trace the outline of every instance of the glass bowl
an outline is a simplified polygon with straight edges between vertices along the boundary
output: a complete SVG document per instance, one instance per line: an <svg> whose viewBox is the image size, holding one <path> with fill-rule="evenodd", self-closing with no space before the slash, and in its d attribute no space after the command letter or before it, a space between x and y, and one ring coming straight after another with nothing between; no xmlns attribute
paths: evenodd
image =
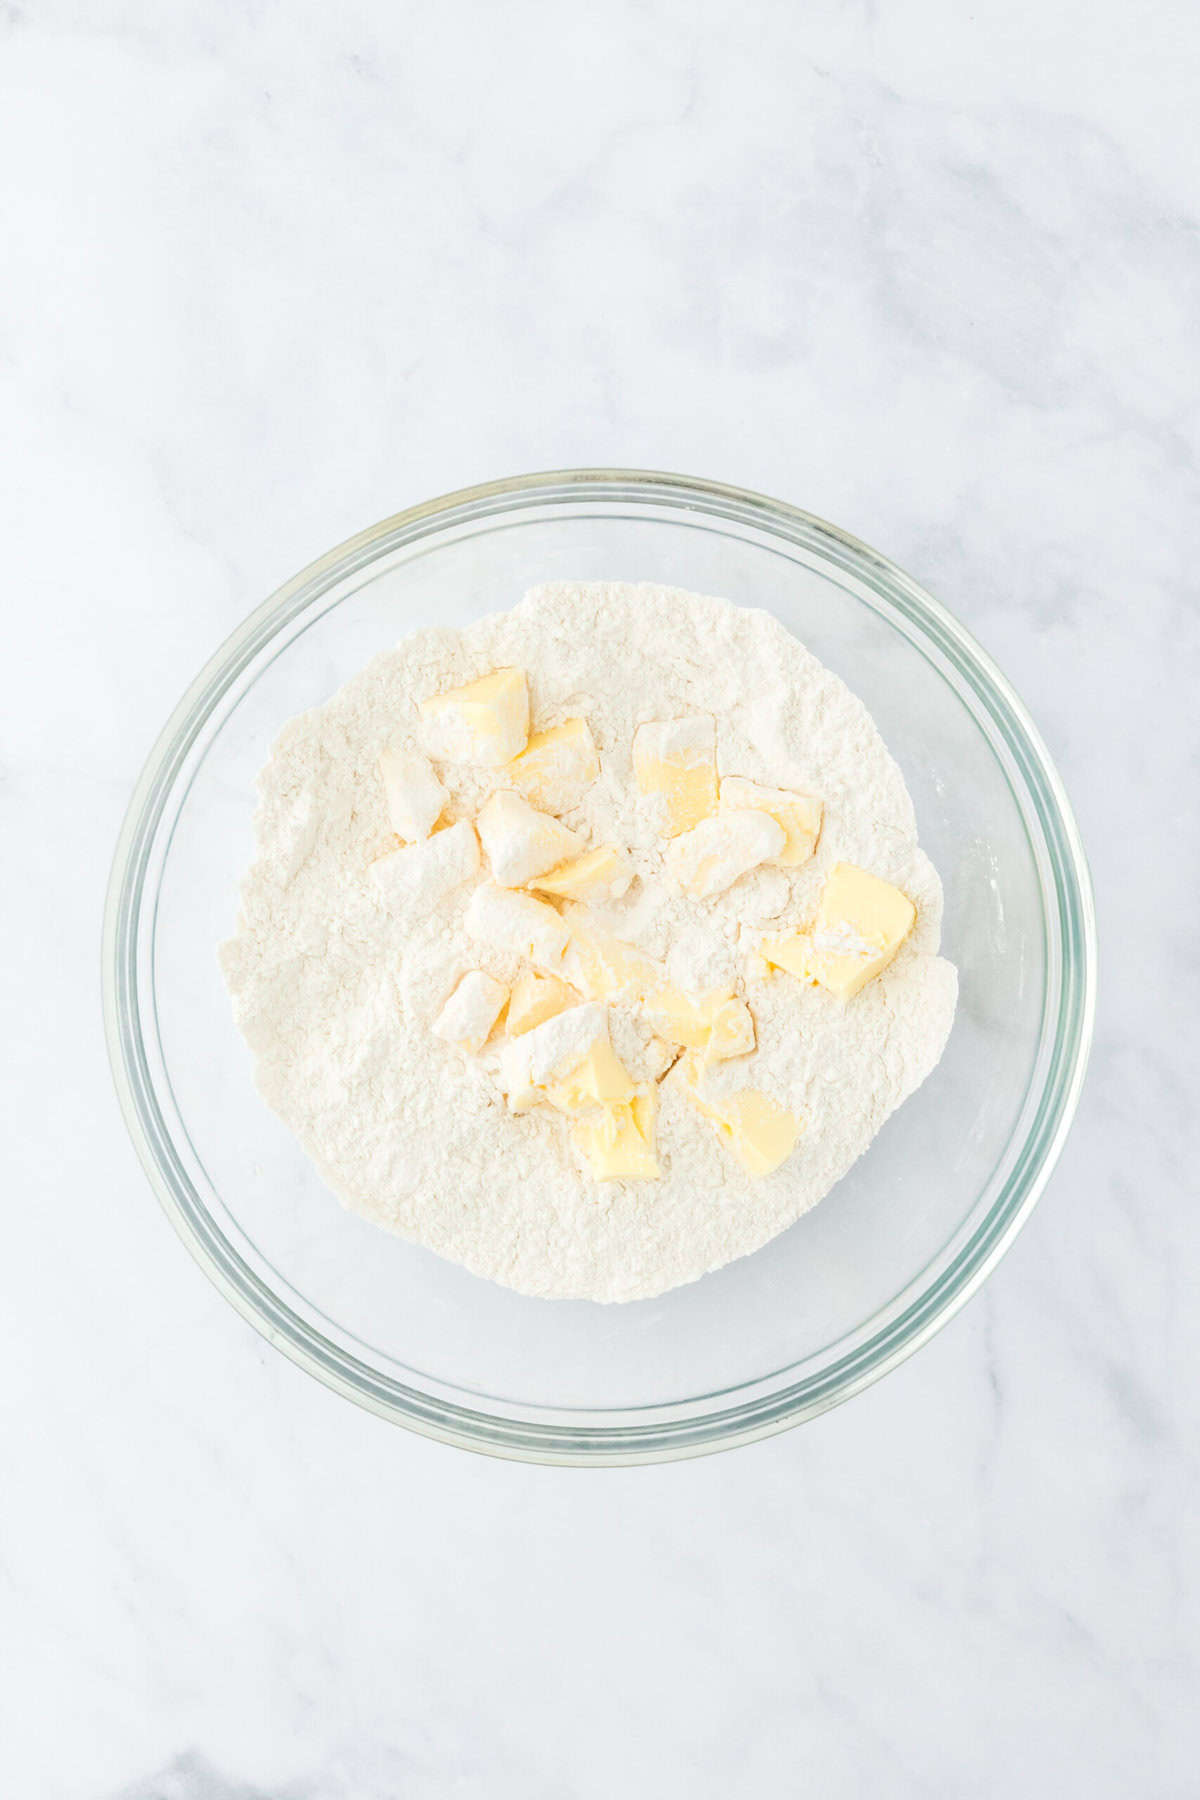
<svg viewBox="0 0 1200 1800"><path fill-rule="evenodd" d="M776 1432L844 1400L918 1348L981 1285L1045 1187L1077 1104L1091 1036L1095 980L1094 917L1085 857L1060 781L1023 706L983 652L947 612L882 555L802 511L742 490L670 475L597 469L499 480L415 507L359 535L298 575L251 615L199 674L167 722L136 787L115 853L104 930L105 1014L112 1065L128 1127L151 1182L179 1233L222 1292L279 1349L341 1394L414 1430L473 1450L562 1464L636 1463L699 1454ZM214 951L235 920L238 882L251 858L255 776L285 720L323 700L375 653L421 625L459 624L514 603L530 584L563 577L659 581L770 609L864 700L908 779L923 843L946 883L945 952L961 971L960 1010L943 1062L823 1203L757 1253L659 1299L620 1306L529 1299L488 1283L344 1211L252 1087L249 1055L235 1030Z"/></svg>

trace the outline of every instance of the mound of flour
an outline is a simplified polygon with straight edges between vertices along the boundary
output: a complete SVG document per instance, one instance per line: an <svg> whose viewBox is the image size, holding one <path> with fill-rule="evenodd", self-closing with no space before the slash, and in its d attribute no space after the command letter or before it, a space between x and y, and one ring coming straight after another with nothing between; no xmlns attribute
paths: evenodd
<svg viewBox="0 0 1200 1800"><path fill-rule="evenodd" d="M237 933L221 947L221 962L262 1095L294 1132L329 1186L356 1212L498 1282L530 1295L621 1301L653 1296L759 1248L823 1197L938 1061L953 1021L956 971L939 956L941 882L917 844L913 809L901 776L862 704L769 614L651 584L557 583L532 590L518 607L459 630L423 630L379 656L322 706L288 723L260 777L256 859L245 880ZM560 1119L543 1108L515 1117L478 1061L433 1037L430 1026L461 975L481 962L503 980L518 971L480 953L462 928L471 882L415 928L404 928L386 911L368 867L393 844L377 761L386 743L415 739L418 701L504 665L528 671L535 730L584 716L596 740L602 773L565 823L630 851L639 879L606 916L614 931L666 963L674 982L692 991L735 980L755 1015L759 1048L714 1078L729 1089L752 1084L805 1119L791 1159L764 1180L746 1176L687 1098L678 1069L659 1085L659 1181L596 1183L580 1174ZM820 796L826 809L817 854L799 869L760 868L713 901L689 901L664 879L659 821L634 787L631 746L638 724L702 710L716 718L719 771ZM861 865L901 887L917 904L917 925L894 963L848 1004L794 979L754 973L757 938L809 920L829 868L839 859ZM495 784L494 772L441 768L455 817L473 817Z"/></svg>

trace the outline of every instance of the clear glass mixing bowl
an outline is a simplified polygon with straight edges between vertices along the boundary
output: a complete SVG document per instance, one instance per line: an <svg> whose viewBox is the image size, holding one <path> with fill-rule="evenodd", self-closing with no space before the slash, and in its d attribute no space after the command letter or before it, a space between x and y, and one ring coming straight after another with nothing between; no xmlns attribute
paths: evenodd
<svg viewBox="0 0 1200 1800"><path fill-rule="evenodd" d="M137 785L118 844L105 916L105 1018L119 1099L146 1172L179 1233L226 1296L274 1345L340 1393L415 1430L468 1448L549 1463L623 1463L704 1453L777 1431L842 1401L910 1354L959 1308L1001 1256L1047 1182L1077 1104L1092 1030L1095 922L1084 854L1061 784L1022 703L963 628L892 563L842 532L792 507L706 481L602 469L532 476L470 489L404 512L351 540L296 577L258 609L204 667L170 718ZM235 919L238 881L252 854L253 780L283 722L326 697L375 653L421 625L456 625L512 604L531 583L560 578L650 579L771 609L865 701L909 781L923 843L946 882L945 952L961 970L960 1011L943 1063L824 1202L759 1253L657 1300L615 1307L528 1299L487 1283L343 1211L257 1093L216 965L215 947Z"/></svg>

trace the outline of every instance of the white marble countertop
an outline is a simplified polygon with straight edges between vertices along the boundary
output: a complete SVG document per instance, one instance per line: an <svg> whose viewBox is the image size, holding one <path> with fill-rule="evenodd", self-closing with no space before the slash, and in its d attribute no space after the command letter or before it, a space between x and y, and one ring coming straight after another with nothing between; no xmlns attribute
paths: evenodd
<svg viewBox="0 0 1200 1800"><path fill-rule="evenodd" d="M1196 601L1200 140L1194 125L1200 18L1187 4L718 4L225 4L21 0L0 11L0 475L8 685L0 715L6 1047L0 1791L29 1800L582 1800L744 1797L1186 1796L1197 1793L1200 1734L1183 1709L1197 1682L1197 777L1200 616ZM320 1388L259 1340L197 1272L154 1203L119 1121L103 1053L96 969L101 891L126 795L160 722L202 660L261 596L324 548L402 505L492 475L588 463L680 469L762 489L833 519L891 554L963 616L1026 696L1062 768L1093 857L1104 949L1098 1046L1076 1131L1041 1207L980 1298L905 1367L834 1415L752 1449L680 1466L589 1475L485 1462L388 1428Z"/></svg>

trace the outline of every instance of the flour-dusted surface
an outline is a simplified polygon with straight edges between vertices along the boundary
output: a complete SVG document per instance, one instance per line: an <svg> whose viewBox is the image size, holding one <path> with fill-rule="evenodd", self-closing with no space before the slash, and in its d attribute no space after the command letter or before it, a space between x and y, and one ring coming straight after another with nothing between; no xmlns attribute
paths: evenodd
<svg viewBox="0 0 1200 1800"><path fill-rule="evenodd" d="M939 957L941 882L917 844L913 809L901 776L862 704L769 614L649 584L559 583L534 589L519 606L460 631L423 630L377 658L325 704L286 726L261 777L257 856L244 885L239 926L220 958L265 1100L291 1126L331 1189L359 1213L521 1293L621 1301L653 1296L760 1247L821 1199L937 1062L953 1022L956 971ZM386 745L416 741L419 701L510 664L528 670L535 729L585 716L600 754L601 774L565 822L595 842L625 845L641 878L604 915L616 932L665 962L675 983L692 989L736 981L756 1016L759 1048L713 1076L716 1090L753 1085L805 1119L793 1156L770 1177L748 1178L685 1096L681 1067L659 1084L660 1181L597 1183L584 1175L560 1120L543 1109L514 1117L482 1062L441 1041L430 1028L463 973L477 966L508 982L518 966L473 944L462 925L473 879L437 908L388 909L368 869L393 844L378 761ZM817 855L798 869L760 868L714 899L692 902L662 879L664 845L655 801L636 795L630 746L639 723L698 711L716 718L719 771L815 794L825 806ZM790 978L755 973L758 938L810 919L828 869L841 859L866 867L902 888L917 903L917 924L895 963L848 1004ZM441 767L453 818L473 817L497 783L497 772ZM613 1043L633 1064L650 1049L616 1012Z"/></svg>

